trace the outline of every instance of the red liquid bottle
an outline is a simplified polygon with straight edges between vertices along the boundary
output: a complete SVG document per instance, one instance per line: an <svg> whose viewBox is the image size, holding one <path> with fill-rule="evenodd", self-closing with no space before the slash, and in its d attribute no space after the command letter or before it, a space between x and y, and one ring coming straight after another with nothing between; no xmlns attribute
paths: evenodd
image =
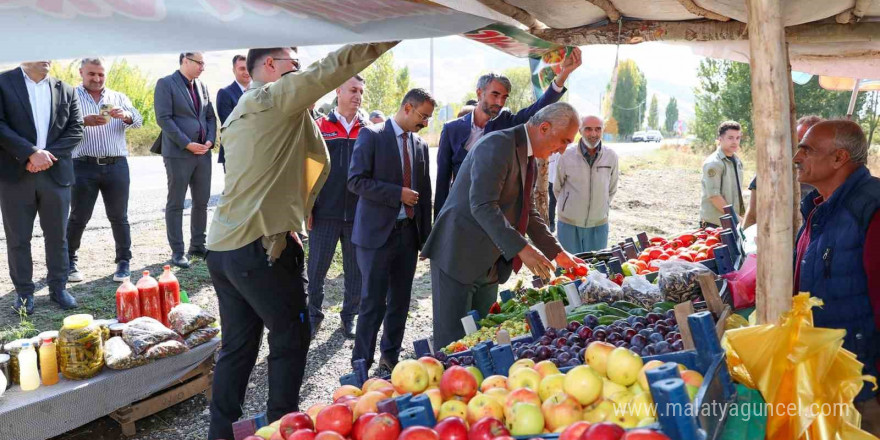
<svg viewBox="0 0 880 440"><path fill-rule="evenodd" d="M116 302L117 320L121 323L125 323L141 316L140 302L138 289L131 282L127 276L116 292Z"/></svg>
<svg viewBox="0 0 880 440"><path fill-rule="evenodd" d="M178 280L172 272L170 265L165 265L163 274L159 277L158 282L161 299L162 313L162 322L166 327L170 327L170 323L168 317L171 309L180 303L180 288Z"/></svg>
<svg viewBox="0 0 880 440"><path fill-rule="evenodd" d="M144 271L143 276L138 282L136 286L139 294L140 300L141 316L153 318L162 323L162 309L158 282L150 276L149 271Z"/></svg>

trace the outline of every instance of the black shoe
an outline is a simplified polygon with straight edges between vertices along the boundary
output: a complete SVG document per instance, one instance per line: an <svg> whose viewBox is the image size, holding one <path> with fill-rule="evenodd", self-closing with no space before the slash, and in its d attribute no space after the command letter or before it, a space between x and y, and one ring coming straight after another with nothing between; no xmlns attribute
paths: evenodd
<svg viewBox="0 0 880 440"><path fill-rule="evenodd" d="M23 308L27 315L32 315L34 312L34 298L33 294L23 296L17 295L14 307L14 309L18 314Z"/></svg>
<svg viewBox="0 0 880 440"><path fill-rule="evenodd" d="M50 299L55 302L58 303L63 310L67 310L72 309L77 307L77 303L75 299L66 289L63 289L59 291L50 291Z"/></svg>
<svg viewBox="0 0 880 440"><path fill-rule="evenodd" d="M189 268L190 266L190 261L183 255L179 255L177 256L173 255L170 261L172 265L182 268Z"/></svg>
<svg viewBox="0 0 880 440"><path fill-rule="evenodd" d="M312 322L310 326L311 328L310 336L311 340L314 340L320 328L322 323L319 321L315 322Z"/></svg>
<svg viewBox="0 0 880 440"><path fill-rule="evenodd" d="M206 257L206 251L204 250L190 250L188 253L188 257L191 258L195 257L204 260Z"/></svg>
<svg viewBox="0 0 880 440"><path fill-rule="evenodd" d="M342 332L345 338L350 339L355 339L355 325L353 320L343 320L342 323Z"/></svg>
<svg viewBox="0 0 880 440"><path fill-rule="evenodd" d="M392 361L383 356L380 359L379 364L379 368L383 368L388 370L388 372L392 372L397 363L396 361Z"/></svg>
<svg viewBox="0 0 880 440"><path fill-rule="evenodd" d="M117 282L121 282L130 277L129 261L125 260L120 260L117 264L117 269L113 276L113 280Z"/></svg>

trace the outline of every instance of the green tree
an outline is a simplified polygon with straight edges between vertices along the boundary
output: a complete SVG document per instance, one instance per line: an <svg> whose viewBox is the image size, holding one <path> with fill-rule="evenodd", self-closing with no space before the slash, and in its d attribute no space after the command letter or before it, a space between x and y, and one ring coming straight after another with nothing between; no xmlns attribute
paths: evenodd
<svg viewBox="0 0 880 440"><path fill-rule="evenodd" d="M659 129L659 113L658 102L656 94L653 94L648 114L648 119L647 125L649 129Z"/></svg>
<svg viewBox="0 0 880 440"><path fill-rule="evenodd" d="M795 84L794 90L797 115L800 116L816 114L824 118L838 118L846 115L851 96L851 91L830 91L822 88L819 84L818 77L814 76L810 81L803 85ZM866 93L860 93L856 102L856 110L863 108L866 102Z"/></svg>
<svg viewBox="0 0 880 440"><path fill-rule="evenodd" d="M667 133L673 133L675 123L678 122L679 114L676 97L672 97L667 104L665 112L665 119L664 128Z"/></svg>
<svg viewBox="0 0 880 440"><path fill-rule="evenodd" d="M389 51L384 54L362 72L366 85L362 106L366 112L379 110L389 116L397 112L403 97L410 88L412 84L408 68L397 69L394 64L393 53Z"/></svg>
<svg viewBox="0 0 880 440"><path fill-rule="evenodd" d="M734 120L742 124L745 143L752 139L750 78L749 64L721 60L707 59L701 60L697 73L699 84L695 89L695 121L693 125L693 130L699 140L706 146L712 146L717 137L716 128L723 120Z"/></svg>
<svg viewBox="0 0 880 440"><path fill-rule="evenodd" d="M880 123L880 115L878 112L880 105L880 92L876 91L863 94L868 96L863 111L864 113L861 118L863 128L867 135L869 147L872 143L874 133Z"/></svg>
<svg viewBox="0 0 880 440"><path fill-rule="evenodd" d="M510 80L512 88L506 101L505 106L513 112L517 112L522 109L532 104L535 100L535 98L531 83L531 73L528 67L513 67L505 70L501 73Z"/></svg>
<svg viewBox="0 0 880 440"><path fill-rule="evenodd" d="M647 81L642 71L636 67L639 76L637 100L639 108L638 113L638 125L636 130L640 130L644 128L644 125L647 114L646 110L647 108Z"/></svg>
<svg viewBox="0 0 880 440"><path fill-rule="evenodd" d="M615 92L612 102L612 116L618 122L619 136L624 137L629 136L641 126L641 120L644 116L644 98L639 98L646 94L646 83L643 75L634 60L624 60L619 63Z"/></svg>

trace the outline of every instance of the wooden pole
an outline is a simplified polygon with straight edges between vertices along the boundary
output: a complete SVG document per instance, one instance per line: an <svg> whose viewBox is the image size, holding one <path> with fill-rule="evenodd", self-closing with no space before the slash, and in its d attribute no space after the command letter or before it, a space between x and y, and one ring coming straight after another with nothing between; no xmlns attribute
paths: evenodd
<svg viewBox="0 0 880 440"><path fill-rule="evenodd" d="M782 20L782 5L778 0L748 0L748 21L753 109L754 135L760 142L757 153L758 179L757 197L759 254L756 302L758 323L774 323L781 314L790 309L793 289L793 268L791 263L793 258L792 205L793 192L792 177L792 139L789 92L790 75L788 75L785 42L785 31Z"/></svg>
<svg viewBox="0 0 880 440"><path fill-rule="evenodd" d="M797 117L797 113L794 90L794 83L791 79L792 68L790 62L789 44L786 42L786 54L787 72L790 106L790 113L792 145L792 155L796 154L797 148L800 140L797 137L797 126L796 121ZM800 203L801 196L800 191L800 185L797 179L796 172L792 171L792 200L793 204L792 217L792 236L794 241L801 224Z"/></svg>

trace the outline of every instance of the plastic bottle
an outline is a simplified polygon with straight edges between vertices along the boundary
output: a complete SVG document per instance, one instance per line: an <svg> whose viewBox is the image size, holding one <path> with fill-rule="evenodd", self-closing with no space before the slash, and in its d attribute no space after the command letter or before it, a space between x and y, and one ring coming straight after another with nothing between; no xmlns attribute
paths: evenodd
<svg viewBox="0 0 880 440"><path fill-rule="evenodd" d="M50 386L56 384L59 380L58 367L57 363L56 348L55 344L51 338L45 338L42 343L39 350L40 364L41 368L40 373L43 386Z"/></svg>
<svg viewBox="0 0 880 440"><path fill-rule="evenodd" d="M126 277L116 292L116 305L117 319L119 323L126 323L141 316L140 302L138 289L131 282L129 277Z"/></svg>
<svg viewBox="0 0 880 440"><path fill-rule="evenodd" d="M159 278L158 282L161 299L162 311L162 322L166 327L170 327L170 323L168 318L170 310L175 306L180 304L180 288L179 283L176 277L171 271L171 265L165 265L163 274Z"/></svg>
<svg viewBox="0 0 880 440"><path fill-rule="evenodd" d="M139 296L141 317L150 317L162 323L162 312L158 281L149 275L149 271L144 271L142 277L138 282L136 286Z"/></svg>
<svg viewBox="0 0 880 440"><path fill-rule="evenodd" d="M35 351L29 342L22 343L22 348L18 355L21 390L26 391L36 390L40 385L40 379L37 364L37 356Z"/></svg>

